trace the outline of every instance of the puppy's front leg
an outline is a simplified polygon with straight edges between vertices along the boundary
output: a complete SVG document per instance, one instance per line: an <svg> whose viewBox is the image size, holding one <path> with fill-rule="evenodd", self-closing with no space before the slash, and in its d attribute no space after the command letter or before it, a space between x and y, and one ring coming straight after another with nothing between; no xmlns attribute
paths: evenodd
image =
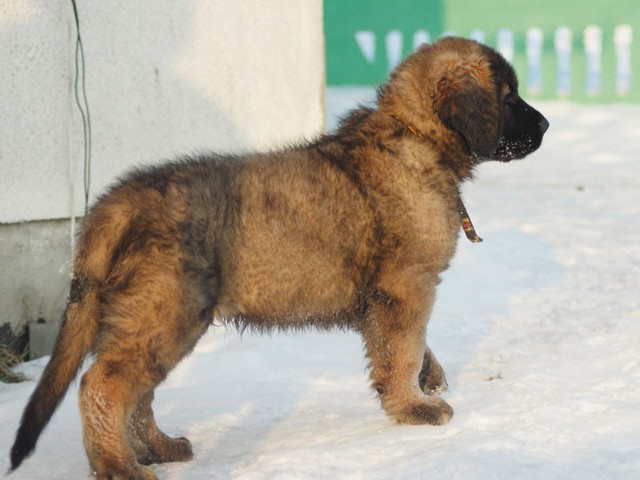
<svg viewBox="0 0 640 480"><path fill-rule="evenodd" d="M373 386L379 394L382 405L386 412L399 423L412 424L429 424L438 425L447 423L453 414L452 408L443 400L436 396L425 396L419 385L419 378L426 355L431 359L430 353L426 348L425 337L426 325L431 308L433 291L427 295L423 294L396 296L382 294L370 308L363 334L370 365Z"/></svg>

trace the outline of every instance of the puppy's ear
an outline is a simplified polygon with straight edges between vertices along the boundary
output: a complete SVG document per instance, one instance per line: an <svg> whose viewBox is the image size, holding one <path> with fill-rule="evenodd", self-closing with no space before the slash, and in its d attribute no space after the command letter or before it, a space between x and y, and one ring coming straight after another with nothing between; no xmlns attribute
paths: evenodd
<svg viewBox="0 0 640 480"><path fill-rule="evenodd" d="M497 94L492 88L488 90L480 86L474 78L468 74L460 78L443 77L438 83L436 89L436 96L439 100L436 105L438 116L445 126L457 132L464 138L472 152L480 158L490 158L497 148L500 139L502 128L502 108L498 101Z"/></svg>

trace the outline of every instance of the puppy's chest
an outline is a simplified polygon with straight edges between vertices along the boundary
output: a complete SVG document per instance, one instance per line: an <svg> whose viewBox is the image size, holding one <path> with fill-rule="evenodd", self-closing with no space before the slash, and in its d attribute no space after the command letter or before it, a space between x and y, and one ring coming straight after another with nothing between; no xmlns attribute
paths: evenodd
<svg viewBox="0 0 640 480"><path fill-rule="evenodd" d="M413 181L413 185L405 184L404 188L398 190L393 200L389 202L386 212L385 224L390 250L390 257L409 263L424 265L425 269L439 272L446 269L455 249L460 226L458 208L459 197L456 190L430 187Z"/></svg>

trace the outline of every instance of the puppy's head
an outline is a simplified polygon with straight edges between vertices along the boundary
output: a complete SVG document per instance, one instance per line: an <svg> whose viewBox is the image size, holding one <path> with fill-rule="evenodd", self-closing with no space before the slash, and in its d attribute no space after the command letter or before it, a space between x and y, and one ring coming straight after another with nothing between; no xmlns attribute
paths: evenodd
<svg viewBox="0 0 640 480"><path fill-rule="evenodd" d="M543 136L549 126L548 121L536 110L524 101L518 94L518 83L514 70L500 54L490 48L473 41L460 38L447 37L433 44L424 46L408 58L391 76L390 89L398 97L407 121L414 123L419 129L433 137L445 148L461 147L469 156L472 163L484 160L508 161L522 158L536 150L541 144Z"/></svg>
<svg viewBox="0 0 640 480"><path fill-rule="evenodd" d="M499 122L501 126L496 149L485 158L503 161L509 161L515 159L520 159L533 152L540 147L544 134L549 127L549 122L544 116L520 97L518 91L518 82L514 70L500 54L490 48L482 46L490 63L500 109L500 118Z"/></svg>

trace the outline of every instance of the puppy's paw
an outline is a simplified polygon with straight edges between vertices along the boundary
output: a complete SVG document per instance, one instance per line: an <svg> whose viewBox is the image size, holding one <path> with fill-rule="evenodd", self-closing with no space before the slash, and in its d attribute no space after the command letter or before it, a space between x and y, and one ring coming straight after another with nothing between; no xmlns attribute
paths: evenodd
<svg viewBox="0 0 640 480"><path fill-rule="evenodd" d="M410 405L399 412L398 414L394 415L395 419L398 423L418 425L421 424L440 425L447 424L453 415L453 411L452 407L439 397L427 397L421 402Z"/></svg>
<svg viewBox="0 0 640 480"><path fill-rule="evenodd" d="M97 480L159 480L152 469L148 467L139 465L135 466L130 465L125 468L119 468L96 471L93 472Z"/></svg>
<svg viewBox="0 0 640 480"><path fill-rule="evenodd" d="M421 375L419 378L419 385L421 390L427 395L439 395L443 393L448 391L448 383L445 376L443 370L441 375Z"/></svg>
<svg viewBox="0 0 640 480"><path fill-rule="evenodd" d="M145 449L135 448L138 462L143 465L147 465L172 462L179 462L188 461L193 458L193 453L190 441L186 437L172 438L164 436L157 438L153 445L145 446Z"/></svg>
<svg viewBox="0 0 640 480"><path fill-rule="evenodd" d="M193 453L191 443L186 437L180 437L176 438L171 438L166 445L166 452L161 462L177 462L188 461L193 458Z"/></svg>
<svg viewBox="0 0 640 480"><path fill-rule="evenodd" d="M422 368L419 374L419 387L426 395L438 395L448 390L448 385L445 373L442 367L429 349L425 354Z"/></svg>

